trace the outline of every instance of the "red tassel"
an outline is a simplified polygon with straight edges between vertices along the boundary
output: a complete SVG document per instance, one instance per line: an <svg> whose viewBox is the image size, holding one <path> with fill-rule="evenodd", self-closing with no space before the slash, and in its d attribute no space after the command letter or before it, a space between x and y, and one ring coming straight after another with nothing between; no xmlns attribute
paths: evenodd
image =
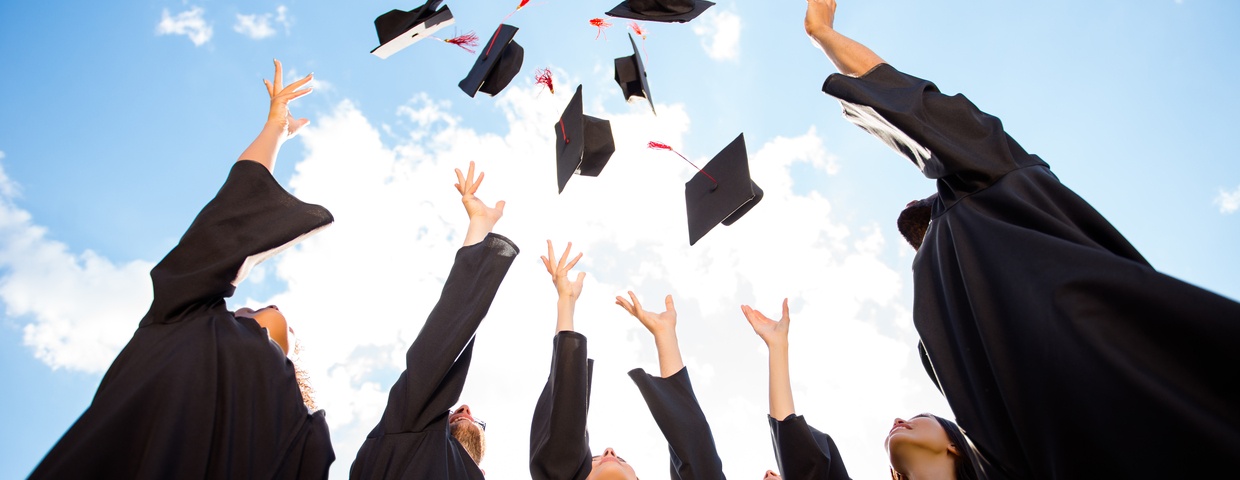
<svg viewBox="0 0 1240 480"><path fill-rule="evenodd" d="M479 43L479 37L472 31L471 31L463 35L444 40L443 41L450 44L456 45L473 54L476 51L468 47L476 47Z"/></svg>
<svg viewBox="0 0 1240 480"><path fill-rule="evenodd" d="M652 149L665 150L675 153L700 172L712 181L717 188L718 184L714 177L699 168L685 157L668 145L666 144L654 141L650 141L648 144L648 148Z"/></svg>
<svg viewBox="0 0 1240 480"><path fill-rule="evenodd" d="M596 40L601 34L606 40L604 29L608 28L612 26L612 24L607 22L601 18L594 18L589 21L590 24L598 28L598 32L596 35Z"/></svg>
<svg viewBox="0 0 1240 480"><path fill-rule="evenodd" d="M548 67L548 69L541 69L536 71L535 75L536 84L545 85L549 89L552 94L554 94L554 90L552 74Z"/></svg>
<svg viewBox="0 0 1240 480"><path fill-rule="evenodd" d="M643 29L641 27L636 21L632 21L634 22L630 22L629 27L633 30L635 34L642 38L644 40L646 40L646 36L647 32Z"/></svg>

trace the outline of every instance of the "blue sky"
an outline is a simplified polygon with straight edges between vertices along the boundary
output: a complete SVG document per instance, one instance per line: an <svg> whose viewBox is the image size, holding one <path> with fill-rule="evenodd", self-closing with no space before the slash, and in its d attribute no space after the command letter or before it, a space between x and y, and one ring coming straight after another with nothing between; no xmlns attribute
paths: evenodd
<svg viewBox="0 0 1240 480"><path fill-rule="evenodd" d="M658 368L649 335L610 300L631 288L650 303L671 292L680 308L682 349L730 476L750 479L775 466L766 430L766 352L735 306L745 302L771 314L785 295L793 298L793 382L799 412L836 438L855 477L886 475L881 441L893 416L951 412L916 364L911 316L910 251L893 228L903 203L930 193L934 186L903 159L841 118L838 104L819 90L832 66L803 34L804 1L722 2L689 25L647 23L646 62L658 116L643 102L627 104L611 77L612 59L631 54L620 18L599 40L588 21L614 6L613 2L536 0L509 19L525 52L524 66L509 88L496 97L469 98L456 87L475 57L451 45L425 40L383 61L367 53L378 44L372 22L378 14L416 2L148 1L137 2L0 3L0 346L1 478L24 477L89 402L100 377L150 302L146 271L169 250L262 124L267 102L262 85L276 57L294 74L316 73L316 91L292 105L312 126L283 149L275 175L291 192L332 209L338 225L258 269L230 305L279 303L299 331L336 443L335 476L342 477L400 366L392 361L416 335L463 233L451 168L476 159L489 174L481 198L510 202L498 229L524 249L482 328L465 401L489 424L490 452L483 464L492 478L524 478L529 416L545 376L554 321L554 294L537 259L545 239L570 240L587 255L579 267L590 275L578 311L578 329L588 336L596 368L590 428L596 451L612 445L647 479L665 471L666 449L625 370ZM1116 225L1157 269L1232 298L1239 298L1240 164L1233 159L1240 63L1236 2L1196 0L1001 2L841 1L836 26L906 72L935 81L947 93L961 92L1004 122L1009 132ZM736 225L717 228L692 249L686 245L682 184L692 173L679 158L642 147L650 139L669 143L700 165L744 131L755 178L768 197ZM580 82L587 114L611 120L619 149L600 178L573 178L562 195L555 195L551 126ZM457 32L476 31L484 40L518 1L446 2L455 13ZM532 78L539 67L555 72L556 94L539 89Z"/></svg>

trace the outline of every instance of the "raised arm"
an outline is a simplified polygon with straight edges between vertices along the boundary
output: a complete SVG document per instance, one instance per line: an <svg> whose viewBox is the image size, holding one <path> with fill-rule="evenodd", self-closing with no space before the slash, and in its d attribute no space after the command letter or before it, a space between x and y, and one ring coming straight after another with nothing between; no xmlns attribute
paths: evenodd
<svg viewBox="0 0 1240 480"><path fill-rule="evenodd" d="M574 280L569 280L573 268L583 255L579 254L570 260L571 242L557 262L551 241L548 239L548 253L542 259L557 291L557 332L554 338L551 371L536 405L530 432L530 475L534 480L582 480L591 473L591 455L586 424L588 415L591 363L587 356L586 338L573 330L573 316L575 303L581 292L585 273L580 271Z"/></svg>
<svg viewBox="0 0 1240 480"><path fill-rule="evenodd" d="M742 305L741 309L751 326L768 347L769 359L769 413L772 418L783 419L795 413L792 392L790 384L788 344L789 321L788 298L783 300L783 316L778 322L774 321L747 305Z"/></svg>
<svg viewBox="0 0 1240 480"><path fill-rule="evenodd" d="M862 75L885 61L867 47L839 33L833 28L836 6L836 0L807 0L807 9L804 26L807 33L815 44L826 53L840 73L854 77Z"/></svg>
<svg viewBox="0 0 1240 480"><path fill-rule="evenodd" d="M282 64L274 59L275 69L273 81L263 80L270 98L270 106L267 120L256 139L243 151L238 161L247 160L255 161L273 171L278 152L283 143L297 134L300 129L310 122L305 118L295 119L291 114L288 107L289 102L311 92L312 88L299 89L312 79L313 73L286 86L283 85Z"/></svg>
<svg viewBox="0 0 1240 480"><path fill-rule="evenodd" d="M666 311L657 314L643 309L641 304L633 292L628 291L631 302L618 295L615 302L635 317L650 331L654 338L658 355L661 376L666 379L684 368L676 332L676 313L672 296L668 294L665 298Z"/></svg>

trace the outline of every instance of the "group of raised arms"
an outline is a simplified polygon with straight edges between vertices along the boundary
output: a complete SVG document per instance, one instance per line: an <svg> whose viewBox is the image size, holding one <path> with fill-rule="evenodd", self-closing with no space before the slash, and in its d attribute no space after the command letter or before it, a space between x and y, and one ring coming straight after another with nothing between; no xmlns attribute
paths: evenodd
<svg viewBox="0 0 1240 480"><path fill-rule="evenodd" d="M898 224L914 249L914 318L923 365L956 414L956 422L927 413L895 419L885 440L892 479L1200 478L1226 470L1240 457L1240 350L1230 343L1240 336L1240 304L1159 273L1091 206L1060 183L1040 158L1024 151L996 118L980 110L962 95L944 96L933 83L898 71L871 50L834 30L835 0L808 0L804 29L840 72L827 78L822 90L841 102L845 117L894 148L937 184L934 196L910 203ZM177 245L151 271L154 297L150 308L103 378L92 403L33 471L32 478L325 478L335 457L323 411L315 408L288 353L296 348L295 334L278 307L227 309L226 301L253 266L334 222L326 208L302 202L285 191L271 175L279 149L309 121L293 117L287 105L309 92L310 75L286 85L276 60L268 118L255 141L241 154L216 196L199 213ZM505 212L503 200L490 205L476 196L485 177L472 162L454 175L469 224L438 301L407 352L405 369L391 387L386 408L350 464L351 479L482 479L487 427L461 401L477 330L519 249L511 240L492 231ZM635 471L613 448L592 452L587 426L592 367L585 336L575 331L573 315L587 273L572 271L583 254L548 240L542 261L559 295L550 373L532 414L528 474L537 480L637 479ZM647 310L634 292L615 300L650 332L657 349L659 373L629 372L669 446L671 479L723 479L723 463L681 357L673 296L667 294L662 312ZM790 317L786 298L777 320L745 304L739 312L769 349L769 424L777 464L763 479L846 479L850 477L834 441L796 413L789 374Z"/></svg>

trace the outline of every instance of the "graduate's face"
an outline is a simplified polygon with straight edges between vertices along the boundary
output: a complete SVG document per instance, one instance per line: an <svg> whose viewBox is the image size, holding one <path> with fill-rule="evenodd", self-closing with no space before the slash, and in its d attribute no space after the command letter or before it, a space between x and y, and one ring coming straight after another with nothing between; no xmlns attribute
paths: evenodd
<svg viewBox="0 0 1240 480"><path fill-rule="evenodd" d="M602 455L594 456L592 462L592 471L586 480L637 480L636 474L633 468L622 458L617 456L615 452L612 448L606 448Z"/></svg>
<svg viewBox="0 0 1240 480"><path fill-rule="evenodd" d="M450 432L466 450L476 463L480 463L485 453L486 448L485 433L486 423L472 416L472 412L468 405L460 405L449 417Z"/></svg>
<svg viewBox="0 0 1240 480"><path fill-rule="evenodd" d="M779 474L771 470L767 470L764 475L763 480L782 480Z"/></svg>
<svg viewBox="0 0 1240 480"><path fill-rule="evenodd" d="M239 309L233 315L239 317L252 318L261 326L265 328L271 340L275 342L283 351L287 356L290 351L290 342L291 330L288 326L286 319L275 305L271 305L257 310L251 309L247 307Z"/></svg>
<svg viewBox="0 0 1240 480"><path fill-rule="evenodd" d="M905 420L896 417L886 439L885 446L888 451L892 465L898 471L902 471L911 461L931 455L949 454L955 455L956 451L941 424L929 414L921 414Z"/></svg>

